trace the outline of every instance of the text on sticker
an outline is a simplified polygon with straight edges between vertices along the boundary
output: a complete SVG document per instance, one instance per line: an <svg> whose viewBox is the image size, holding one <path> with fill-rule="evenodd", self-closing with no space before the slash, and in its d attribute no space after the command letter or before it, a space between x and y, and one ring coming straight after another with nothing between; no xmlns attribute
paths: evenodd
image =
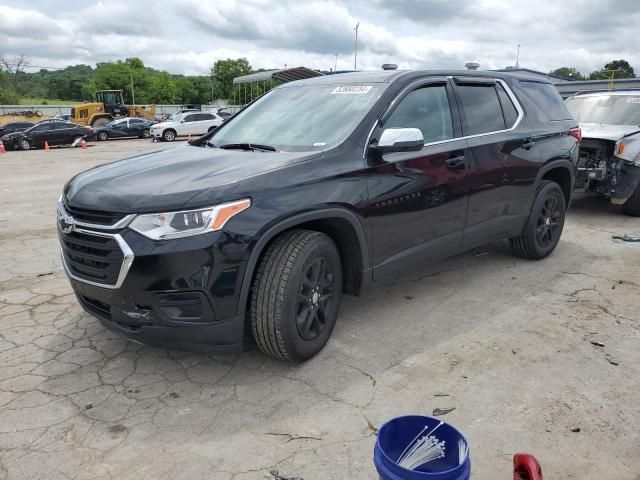
<svg viewBox="0 0 640 480"><path fill-rule="evenodd" d="M337 86L330 94L367 94L371 90L372 86Z"/></svg>
<svg viewBox="0 0 640 480"><path fill-rule="evenodd" d="M627 103L633 103L640 104L640 97L631 97L627 99Z"/></svg>

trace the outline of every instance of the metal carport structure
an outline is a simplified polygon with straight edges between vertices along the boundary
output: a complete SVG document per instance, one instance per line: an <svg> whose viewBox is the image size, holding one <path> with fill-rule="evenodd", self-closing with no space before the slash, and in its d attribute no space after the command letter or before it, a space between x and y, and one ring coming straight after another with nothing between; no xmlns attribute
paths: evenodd
<svg viewBox="0 0 640 480"><path fill-rule="evenodd" d="M233 85L240 87L232 92L233 97L232 101L237 104L245 105L275 86L284 83L323 75L322 72L304 67L298 67L294 68L267 70L234 78Z"/></svg>

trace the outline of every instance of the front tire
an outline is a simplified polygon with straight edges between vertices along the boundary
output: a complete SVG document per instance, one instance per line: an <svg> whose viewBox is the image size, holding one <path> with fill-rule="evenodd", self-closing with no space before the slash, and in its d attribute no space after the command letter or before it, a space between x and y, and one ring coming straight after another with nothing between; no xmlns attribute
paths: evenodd
<svg viewBox="0 0 640 480"><path fill-rule="evenodd" d="M140 138L144 138L146 139L150 137L150 129L144 129Z"/></svg>
<svg viewBox="0 0 640 480"><path fill-rule="evenodd" d="M104 141L108 140L108 133L104 131L100 131L97 136L97 139L100 141Z"/></svg>
<svg viewBox="0 0 640 480"><path fill-rule="evenodd" d="M305 362L322 350L331 335L338 315L343 285L341 261L337 248L331 238L322 233L308 230L292 230L277 237L267 249L261 261L252 286L250 314L253 335L260 350L271 357L295 363Z"/></svg>
<svg viewBox="0 0 640 480"><path fill-rule="evenodd" d="M166 131L165 129L162 135L163 140L166 141L170 142L175 140L176 136L176 132L174 130L168 129Z"/></svg>
<svg viewBox="0 0 640 480"><path fill-rule="evenodd" d="M635 191L627 200L623 205L622 209L624 214L637 217L640 216L640 186L639 184Z"/></svg>
<svg viewBox="0 0 640 480"><path fill-rule="evenodd" d="M30 150L32 146L29 140L25 139L21 139L23 140L20 140L19 145L22 150Z"/></svg>
<svg viewBox="0 0 640 480"><path fill-rule="evenodd" d="M510 243L513 251L516 256L529 259L542 259L549 255L556 247L562 233L566 211L566 203L563 191L557 183L551 181L543 180L537 187L531 211L523 232L519 237L511 238Z"/></svg>

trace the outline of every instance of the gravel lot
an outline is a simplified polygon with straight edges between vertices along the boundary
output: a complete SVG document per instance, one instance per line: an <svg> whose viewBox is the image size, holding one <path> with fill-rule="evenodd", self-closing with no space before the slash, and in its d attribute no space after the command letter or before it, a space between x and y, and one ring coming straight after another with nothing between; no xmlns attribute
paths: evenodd
<svg viewBox="0 0 640 480"><path fill-rule="evenodd" d="M511 479L511 456L519 450L534 453L542 463L545 479L640 479L640 244L613 241L612 233L640 233L640 219L623 216L618 209L590 198L575 199L560 245L552 256L538 263L512 258L505 243L496 243L442 263L360 298L346 297L338 324L327 349L303 366L288 366L250 351L237 358L221 358L150 348L128 342L104 329L78 306L59 263L54 207L64 182L76 172L149 148L163 148L167 145L134 140L94 144L90 148L6 153L0 161L0 479L137 479L241 480L270 478L269 469L308 480L377 479L372 460L375 427L391 417L409 412L430 413L436 408L456 408L443 418L460 428L470 439L474 480Z"/></svg>

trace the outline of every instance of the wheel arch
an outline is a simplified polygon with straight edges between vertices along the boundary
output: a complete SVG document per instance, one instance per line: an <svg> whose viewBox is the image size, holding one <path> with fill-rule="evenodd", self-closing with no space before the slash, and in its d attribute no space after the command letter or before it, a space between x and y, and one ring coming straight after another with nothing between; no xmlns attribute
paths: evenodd
<svg viewBox="0 0 640 480"><path fill-rule="evenodd" d="M571 200L575 179L576 166L568 159L553 159L545 164L539 171L536 178L535 189L539 185L541 181L546 180L552 181L558 184L563 191L567 208L569 207ZM533 201L532 198L530 201L530 206Z"/></svg>
<svg viewBox="0 0 640 480"><path fill-rule="evenodd" d="M343 208L338 207L296 214L287 218L268 228L259 238L253 247L244 272L239 301L239 315L244 316L247 310L251 287L260 261L269 244L279 235L289 230L296 229L304 229L318 231L326 234L335 242L341 257L342 263L345 292L357 296L367 281L363 274L370 269L370 263L367 238L363 227L355 213Z"/></svg>

